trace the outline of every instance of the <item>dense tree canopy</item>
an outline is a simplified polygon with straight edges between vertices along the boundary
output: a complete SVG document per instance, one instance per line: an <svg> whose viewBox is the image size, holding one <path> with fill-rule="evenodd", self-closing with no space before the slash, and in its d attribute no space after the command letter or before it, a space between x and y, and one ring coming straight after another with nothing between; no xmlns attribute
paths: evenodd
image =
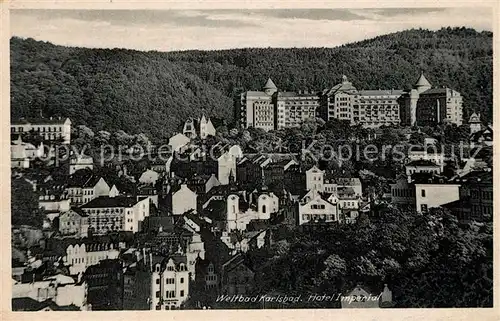
<svg viewBox="0 0 500 321"><path fill-rule="evenodd" d="M493 286L492 279L492 223L480 226L472 224L460 225L455 217L439 209L432 209L429 214L423 215L393 208L385 211L379 220L372 221L360 219L356 224L335 226L321 230L303 232L292 229L285 239L273 245L267 254L267 260L260 260L257 265L258 294L273 291L280 291L286 293L345 293L353 289L358 283L378 291L383 283L388 283L393 293L395 307L491 307Z"/></svg>
<svg viewBox="0 0 500 321"><path fill-rule="evenodd" d="M465 118L473 111L479 111L486 120L492 120L492 33L463 28L445 28L435 32L426 30L409 30L335 48L279 49L245 49L216 51L148 52L115 49L109 50L62 47L29 39L11 38L11 116L15 118L36 116L42 108L44 116L69 116L76 124L88 126L95 134L103 130L116 133L120 129L132 135L144 133L155 143L164 140L178 130L186 117L198 117L203 110L226 126L230 129L234 115L233 104L236 94L244 90L259 90L270 75L281 90L322 90L338 83L342 74L346 74L358 89L391 88L407 89L414 83L422 69L433 85L452 87L464 95ZM305 130L310 132L315 130L315 124L307 124Z"/></svg>

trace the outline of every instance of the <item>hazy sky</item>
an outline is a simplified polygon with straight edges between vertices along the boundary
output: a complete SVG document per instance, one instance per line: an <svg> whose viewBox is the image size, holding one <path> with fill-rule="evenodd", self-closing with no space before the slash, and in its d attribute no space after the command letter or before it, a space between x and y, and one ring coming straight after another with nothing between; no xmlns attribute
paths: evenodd
<svg viewBox="0 0 500 321"><path fill-rule="evenodd" d="M373 9L285 9L263 10L39 10L11 10L11 35L25 38L29 37L62 45L86 47L111 48L122 48L165 51L192 49L221 49L251 47L331 47L401 30L420 27L435 30L445 26L461 26L472 27L479 31L492 30L493 16L490 8L471 7L465 8Z"/></svg>

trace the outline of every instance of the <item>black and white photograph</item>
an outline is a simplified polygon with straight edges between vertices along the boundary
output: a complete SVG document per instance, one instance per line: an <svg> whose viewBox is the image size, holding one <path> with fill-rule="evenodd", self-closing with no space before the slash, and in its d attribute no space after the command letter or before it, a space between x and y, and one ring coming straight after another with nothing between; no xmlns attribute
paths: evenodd
<svg viewBox="0 0 500 321"><path fill-rule="evenodd" d="M2 108L10 119L10 183L10 224L11 282L3 287L11 293L11 311L77 311L196 310L323 309L493 308L493 200L493 50L494 8L480 3L464 7L321 8L159 9L11 9L9 26L10 110Z"/></svg>

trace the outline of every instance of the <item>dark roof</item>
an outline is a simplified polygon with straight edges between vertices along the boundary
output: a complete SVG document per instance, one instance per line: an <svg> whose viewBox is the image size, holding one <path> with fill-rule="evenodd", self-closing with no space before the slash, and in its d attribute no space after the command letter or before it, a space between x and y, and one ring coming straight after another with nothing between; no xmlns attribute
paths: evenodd
<svg viewBox="0 0 500 321"><path fill-rule="evenodd" d="M472 183L477 183L481 182L486 183L493 183L493 172L491 171L473 171L459 178L455 179L455 182L459 183L463 183L467 182Z"/></svg>
<svg viewBox="0 0 500 321"><path fill-rule="evenodd" d="M427 160L416 160L411 162L407 164L405 165L407 166L425 166L438 167L440 166L431 161Z"/></svg>
<svg viewBox="0 0 500 321"><path fill-rule="evenodd" d="M46 124L49 125L64 124L65 122L68 118L62 118L64 117L56 118L43 118L37 117L39 118L21 118L17 120L12 121L11 124L14 125L31 124L38 125L42 125Z"/></svg>
<svg viewBox="0 0 500 321"><path fill-rule="evenodd" d="M248 268L253 272L253 268L247 259L245 255L238 253L225 262L223 264L224 273L226 273L234 269L242 264L246 266Z"/></svg>
<svg viewBox="0 0 500 321"><path fill-rule="evenodd" d="M436 175L432 173L414 173L416 174L412 174L411 178L413 184L456 184L455 182L451 181L449 181L446 177L438 175Z"/></svg>
<svg viewBox="0 0 500 321"><path fill-rule="evenodd" d="M93 177L93 173L91 172L93 171L88 168L84 168L86 169L81 169L76 171L76 172L69 176L67 186L70 187L82 187L88 183Z"/></svg>
<svg viewBox="0 0 500 321"><path fill-rule="evenodd" d="M421 93L420 96L424 95L439 94L446 94L446 92L448 88L431 88Z"/></svg>
<svg viewBox="0 0 500 321"><path fill-rule="evenodd" d="M57 311L81 311L78 307L74 305L64 306L59 306L54 302L50 299L46 300L42 302L39 302L31 298L25 297L21 298L12 298L12 311L39 311L47 307L48 307L52 310Z"/></svg>
<svg viewBox="0 0 500 321"><path fill-rule="evenodd" d="M136 197L120 196L113 197L105 196L100 196L83 205L82 208L98 208L121 207L131 207L139 202L145 198L140 197L138 200Z"/></svg>
<svg viewBox="0 0 500 321"><path fill-rule="evenodd" d="M226 219L226 212L227 210L226 205L226 201L224 200L211 200L207 207L205 208L204 212L208 218L218 221L225 221Z"/></svg>

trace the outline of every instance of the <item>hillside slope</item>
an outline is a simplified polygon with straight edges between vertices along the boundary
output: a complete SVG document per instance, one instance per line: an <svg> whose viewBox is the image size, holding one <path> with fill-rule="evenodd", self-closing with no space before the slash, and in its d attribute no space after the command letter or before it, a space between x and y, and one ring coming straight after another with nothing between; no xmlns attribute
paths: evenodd
<svg viewBox="0 0 500 321"><path fill-rule="evenodd" d="M267 77L271 77L281 90L322 89L335 85L345 73L358 89L379 88L409 88L422 70L434 86L449 86L463 93L466 118L471 111L480 111L485 119L492 120L492 33L463 28L445 28L435 32L424 30L407 30L335 48L267 49L243 49L216 51L152 52L74 48L69 48L29 39L11 38L11 114L13 118L34 116L42 108L44 116L69 116L78 124L85 124L95 130L115 131L121 129L133 134L144 132L156 141L163 140L178 129L185 117L200 115L203 109L210 116L232 121L234 96L238 91L260 88Z"/></svg>

